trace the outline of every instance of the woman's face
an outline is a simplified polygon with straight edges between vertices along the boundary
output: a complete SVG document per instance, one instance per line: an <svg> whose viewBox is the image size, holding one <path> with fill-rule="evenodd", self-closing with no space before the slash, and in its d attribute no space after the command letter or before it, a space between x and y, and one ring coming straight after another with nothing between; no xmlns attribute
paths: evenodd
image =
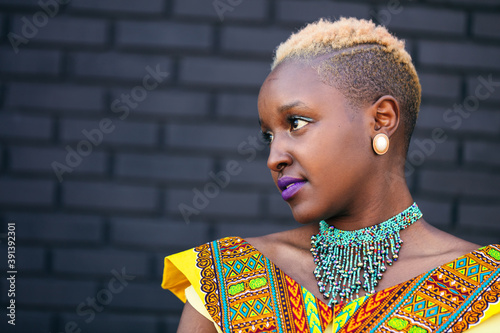
<svg viewBox="0 0 500 333"><path fill-rule="evenodd" d="M309 66L295 61L288 61L277 67L266 79L261 88L258 101L259 116L264 137L271 141L269 155L267 163L275 183L291 208L296 220L302 223L316 222L338 216L349 215L352 210L363 204L363 199L368 199L363 187L368 186L370 175L370 164L374 154L371 150L370 127L373 123L367 113L362 110L355 111L347 108L346 98L334 88L321 82L315 70Z"/></svg>

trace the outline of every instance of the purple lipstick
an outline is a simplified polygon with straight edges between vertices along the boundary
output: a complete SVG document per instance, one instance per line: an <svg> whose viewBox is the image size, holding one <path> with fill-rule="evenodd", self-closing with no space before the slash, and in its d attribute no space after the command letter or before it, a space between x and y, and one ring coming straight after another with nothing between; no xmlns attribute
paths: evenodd
<svg viewBox="0 0 500 333"><path fill-rule="evenodd" d="M285 177L287 176L281 178L277 181L279 189L283 192L281 193L283 200L287 201L293 197L302 187L306 182L304 179L299 178Z"/></svg>

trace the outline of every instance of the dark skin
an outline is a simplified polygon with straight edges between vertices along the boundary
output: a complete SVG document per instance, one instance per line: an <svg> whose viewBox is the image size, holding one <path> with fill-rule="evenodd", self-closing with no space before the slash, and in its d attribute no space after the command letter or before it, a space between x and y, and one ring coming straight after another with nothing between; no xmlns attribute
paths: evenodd
<svg viewBox="0 0 500 333"><path fill-rule="evenodd" d="M391 96L383 96L357 110L349 107L345 98L338 90L322 82L312 66L295 61L287 61L278 66L266 79L260 91L258 103L261 129L272 140L267 164L275 183L284 175L305 180L305 185L291 198L287 201L296 220L304 226L295 229L265 236L245 239L293 279L310 291L319 299L324 301L313 273L315 266L310 251L311 236L318 233L318 221L324 220L337 228L345 230L356 230L382 222L409 207L414 202L404 179L404 166L401 161L405 153L404 138L398 102ZM389 267L376 288L377 291L396 285L477 249L479 245L465 241L432 227L422 218L400 233L403 243L397 263ZM217 332L212 324L187 303L184 309L178 332ZM376 155L372 148L372 138L379 133L385 133L390 139L390 150L384 155Z"/></svg>

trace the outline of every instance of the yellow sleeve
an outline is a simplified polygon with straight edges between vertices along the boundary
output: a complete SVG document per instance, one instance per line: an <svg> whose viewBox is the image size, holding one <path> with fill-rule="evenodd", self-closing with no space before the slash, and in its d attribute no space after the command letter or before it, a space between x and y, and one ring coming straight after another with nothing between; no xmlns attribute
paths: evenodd
<svg viewBox="0 0 500 333"><path fill-rule="evenodd" d="M206 295L201 291L200 278L200 270L196 265L196 252L192 249L166 257L165 259L162 288L169 290L185 303L187 301L201 314L213 323L219 333L222 333L218 325L215 323L205 307L204 300Z"/></svg>
<svg viewBox="0 0 500 333"><path fill-rule="evenodd" d="M191 249L167 257L165 258L163 275L162 288L170 290L173 293L182 301L186 303L186 298L185 289L192 285L194 289L201 299L204 299L204 295L201 291L200 280L200 271L196 264L196 255L195 250Z"/></svg>

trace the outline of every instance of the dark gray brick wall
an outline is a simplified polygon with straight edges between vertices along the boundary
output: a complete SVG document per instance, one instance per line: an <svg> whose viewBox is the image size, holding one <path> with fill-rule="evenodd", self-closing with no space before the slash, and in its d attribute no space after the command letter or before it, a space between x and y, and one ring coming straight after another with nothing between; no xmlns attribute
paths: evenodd
<svg viewBox="0 0 500 333"><path fill-rule="evenodd" d="M462 35L466 32L467 15L465 11L459 10L437 9L420 7L403 8L403 2L401 2L401 6L395 11L396 15L392 15L388 20L388 27L395 32L406 32L414 34L419 33L426 34L426 33L434 35L438 34L457 35ZM425 24L422 24L422 18L425 17ZM382 8L379 13L386 9ZM380 23L384 23L382 19Z"/></svg>
<svg viewBox="0 0 500 333"><path fill-rule="evenodd" d="M104 225L103 218L99 216L93 216L86 214L62 214L40 213L24 213L16 212L3 215L6 221L16 221L16 228L23 239L27 244L72 244L85 243L93 246L104 241Z"/></svg>
<svg viewBox="0 0 500 333"><path fill-rule="evenodd" d="M4 47L0 51L0 72L3 74L23 74L33 76L39 75L52 76L57 76L60 72L61 53L57 51L47 50L25 50L25 52L15 54L10 47ZM37 61L33 61L33 59L37 59Z"/></svg>
<svg viewBox="0 0 500 333"><path fill-rule="evenodd" d="M105 1L93 0L72 0L69 6L73 11L80 11L103 12L108 15L112 15L117 13L148 14L157 15L162 12L165 7L165 1L159 0L146 0L139 2L132 0L109 0Z"/></svg>
<svg viewBox="0 0 500 333"><path fill-rule="evenodd" d="M311 2L296 0L277 0L277 16L278 22L295 23L303 24L312 21L314 21L321 17L336 18L342 16L354 16L360 18L369 18L369 12L370 6L361 2L357 3L344 2L338 3L327 1L311 1Z"/></svg>
<svg viewBox="0 0 500 333"><path fill-rule="evenodd" d="M48 141L50 140L53 127L53 119L35 115L26 115L10 112L7 109L0 114L0 136L5 140L9 139L19 141L35 141L37 142Z"/></svg>
<svg viewBox="0 0 500 333"><path fill-rule="evenodd" d="M261 0L243 1L237 6L231 6L227 11L223 11L221 15L215 10L212 1L184 0L173 0L173 13L175 18L187 18L214 21L227 21L246 22L248 21L256 23L262 22L268 18L268 9L270 0Z"/></svg>
<svg viewBox="0 0 500 333"><path fill-rule="evenodd" d="M9 222L16 222L18 284L16 330L0 319L0 332L133 332L156 333L175 332L182 305L173 295L160 289L164 256L221 237L232 235L250 237L296 227L289 208L275 188L266 165L266 151L258 140L257 97L261 83L269 72L274 47L307 22L323 17L358 16L384 24L405 41L419 73L423 90L423 102L407 162L407 181L427 220L442 229L480 244L500 242L500 0L375 1L365 0L247 0L218 12L210 0L72 0L61 6L54 0L45 0L47 15L37 0L0 0L0 253L7 253L3 236ZM6 281L1 280L0 306L7 304ZM0 269L7 270L5 257L0 257Z"/></svg>
<svg viewBox="0 0 500 333"><path fill-rule="evenodd" d="M104 91L102 87L80 86L66 84L38 83L17 83L13 82L7 89L5 103L7 107L14 109L41 110L48 112L70 112L74 111L97 112L103 108L104 96Z"/></svg>
<svg viewBox="0 0 500 333"><path fill-rule="evenodd" d="M186 24L165 22L124 21L117 24L117 44L124 47L149 48L163 49L176 48L194 50L206 50L210 48L212 43L212 28L206 24Z"/></svg>
<svg viewBox="0 0 500 333"><path fill-rule="evenodd" d="M270 70L270 65L265 62L249 61L225 59L189 57L182 60L180 70L181 82L186 84L211 85L249 87L257 88L264 80Z"/></svg>
<svg viewBox="0 0 500 333"><path fill-rule="evenodd" d="M94 45L98 46L106 43L107 36L106 32L107 24L105 20L97 19L88 19L64 16L52 17L48 24L39 30L33 41L34 44L46 45L48 43L71 45L82 47ZM22 19L23 16L17 16L12 18L14 23L11 31L16 33L22 36L22 30L25 25ZM44 3L50 3L48 1Z"/></svg>

